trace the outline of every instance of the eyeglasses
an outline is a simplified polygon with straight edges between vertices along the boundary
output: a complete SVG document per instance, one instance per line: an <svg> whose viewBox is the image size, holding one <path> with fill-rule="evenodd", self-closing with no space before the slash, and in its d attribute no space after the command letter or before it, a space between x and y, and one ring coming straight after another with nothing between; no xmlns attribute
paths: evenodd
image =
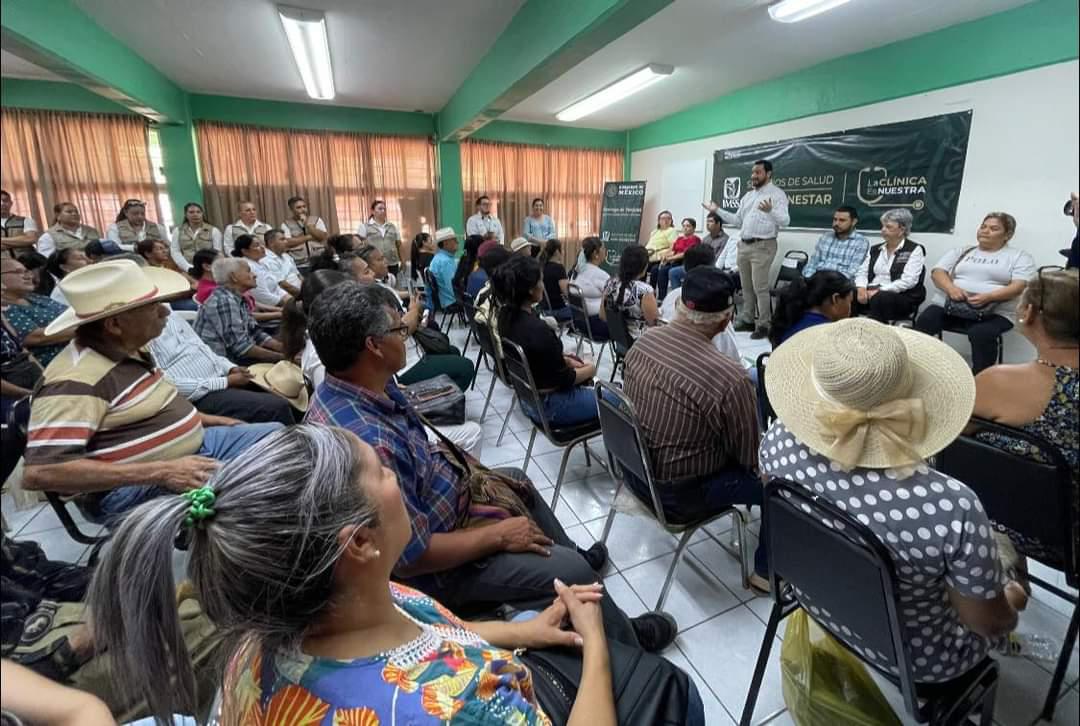
<svg viewBox="0 0 1080 726"><path fill-rule="evenodd" d="M1064 271L1065 267L1058 265L1048 265L1037 268L1037 278L1039 282L1039 305L1038 309L1041 314L1044 309L1045 287L1043 276L1044 271Z"/></svg>
<svg viewBox="0 0 1080 726"><path fill-rule="evenodd" d="M401 325L391 328L384 333L384 336L388 336L397 333L403 341L409 337L409 327L406 323Z"/></svg>

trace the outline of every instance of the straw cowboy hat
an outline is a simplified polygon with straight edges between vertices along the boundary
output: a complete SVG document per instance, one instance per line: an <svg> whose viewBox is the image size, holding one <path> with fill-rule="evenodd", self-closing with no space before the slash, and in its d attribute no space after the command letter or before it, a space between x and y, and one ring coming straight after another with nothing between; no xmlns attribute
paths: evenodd
<svg viewBox="0 0 1080 726"><path fill-rule="evenodd" d="M45 334L51 336L70 330L84 324L116 315L125 311L157 302L164 302L188 296L192 293L188 280L178 273L161 268L141 267L133 260L113 260L86 266L68 274L58 284L70 306L46 327Z"/></svg>
<svg viewBox="0 0 1080 726"><path fill-rule="evenodd" d="M962 432L971 417L976 391L971 371L961 356L937 338L912 330L884 325L866 318L856 318L807 328L777 348L769 358L765 384L769 400L783 424L804 444L846 468L894 468L914 465L946 447Z"/></svg>
<svg viewBox="0 0 1080 726"><path fill-rule="evenodd" d="M527 247L540 246L523 237L519 237L512 240L510 247L512 252L518 252Z"/></svg>
<svg viewBox="0 0 1080 726"><path fill-rule="evenodd" d="M458 236L452 226L437 229L434 238L436 244L447 240L456 238Z"/></svg>
<svg viewBox="0 0 1080 726"><path fill-rule="evenodd" d="M301 370L296 364L288 361L280 361L274 364L266 363L255 364L247 368L253 378L252 382L267 391L285 398L293 407L302 412L306 412L309 405L309 396L307 386Z"/></svg>

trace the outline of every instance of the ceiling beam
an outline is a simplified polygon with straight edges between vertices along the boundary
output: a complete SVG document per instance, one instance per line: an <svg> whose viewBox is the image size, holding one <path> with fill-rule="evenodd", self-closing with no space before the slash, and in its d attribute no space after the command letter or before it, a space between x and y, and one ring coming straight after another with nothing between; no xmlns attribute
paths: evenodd
<svg viewBox="0 0 1080 726"><path fill-rule="evenodd" d="M5 50L152 120L164 123L185 123L188 119L186 95L182 89L105 30L69 0L4 0L0 24L0 44Z"/></svg>
<svg viewBox="0 0 1080 726"><path fill-rule="evenodd" d="M440 112L437 119L439 137L445 141L456 141L466 137L554 80L582 61L670 4L674 0L527 0L489 50ZM568 104L579 99L566 99Z"/></svg>

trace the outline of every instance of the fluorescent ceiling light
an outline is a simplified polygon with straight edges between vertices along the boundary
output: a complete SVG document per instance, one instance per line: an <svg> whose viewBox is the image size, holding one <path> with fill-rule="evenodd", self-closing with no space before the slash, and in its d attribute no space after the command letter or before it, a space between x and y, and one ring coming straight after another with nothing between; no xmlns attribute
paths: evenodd
<svg viewBox="0 0 1080 726"><path fill-rule="evenodd" d="M669 65L651 64L634 72L593 94L577 102L555 115L559 121L570 122L583 118L630 96L655 82L672 74L674 68Z"/></svg>
<svg viewBox="0 0 1080 726"><path fill-rule="evenodd" d="M295 61L307 93L311 98L321 100L330 100L336 97L324 14L322 12L285 6L278 6L278 12Z"/></svg>
<svg viewBox="0 0 1080 726"><path fill-rule="evenodd" d="M792 23L801 21L845 4L851 0L780 0L780 1L768 7L769 15L776 21L787 23Z"/></svg>

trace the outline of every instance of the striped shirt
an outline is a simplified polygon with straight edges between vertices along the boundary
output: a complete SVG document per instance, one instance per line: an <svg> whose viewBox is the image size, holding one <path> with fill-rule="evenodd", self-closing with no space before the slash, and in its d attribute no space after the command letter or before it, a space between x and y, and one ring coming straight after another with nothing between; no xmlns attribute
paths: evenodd
<svg viewBox="0 0 1080 726"><path fill-rule="evenodd" d="M197 401L209 393L228 388L228 373L236 366L229 360L213 352L195 332L189 323L178 315L169 314L162 334L149 342L148 348L167 379L176 387L181 395L191 401Z"/></svg>
<svg viewBox="0 0 1080 726"><path fill-rule="evenodd" d="M758 468L758 448L760 439L754 387L740 364L718 352L707 338L677 322L672 324L650 329L635 342L625 358L625 391L633 404L652 459L653 473L659 482L702 477L736 464L756 473Z"/></svg>
<svg viewBox="0 0 1080 726"><path fill-rule="evenodd" d="M45 370L41 386L33 398L25 459L27 465L48 465L86 458L112 463L122 463L171 460L196 453L204 440L201 418L191 403L184 399L145 353L116 360L72 340Z"/></svg>

